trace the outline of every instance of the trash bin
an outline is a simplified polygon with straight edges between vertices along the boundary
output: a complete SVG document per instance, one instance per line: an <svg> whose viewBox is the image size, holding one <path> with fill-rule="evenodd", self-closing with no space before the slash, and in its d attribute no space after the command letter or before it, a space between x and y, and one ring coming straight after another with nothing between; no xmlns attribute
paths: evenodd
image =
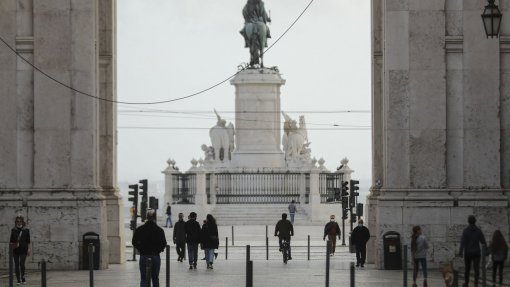
<svg viewBox="0 0 510 287"><path fill-rule="evenodd" d="M384 260L384 270L401 270L402 268L401 242L399 233L392 231L384 233L383 238Z"/></svg>
<svg viewBox="0 0 510 287"><path fill-rule="evenodd" d="M83 235L83 249L82 255L83 253L82 259L83 257L82 263L83 261L82 269L87 270L89 269L89 260L88 247L90 243L92 243L94 247L93 260L93 267L95 270L99 270L100 248L100 244L99 235L96 233L92 232L88 232Z"/></svg>

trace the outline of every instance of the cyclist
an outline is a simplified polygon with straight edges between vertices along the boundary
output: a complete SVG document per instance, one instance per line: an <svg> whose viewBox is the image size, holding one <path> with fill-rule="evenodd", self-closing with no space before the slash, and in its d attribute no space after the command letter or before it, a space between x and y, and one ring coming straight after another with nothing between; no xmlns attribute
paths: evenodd
<svg viewBox="0 0 510 287"><path fill-rule="evenodd" d="M290 244L291 236L294 236L294 232L292 223L288 220L287 219L287 215L288 214L284 213L282 215L282 219L277 222L275 229L274 236L278 236L279 238L279 251L282 252L283 250L283 245L282 241L285 240L289 243L288 258L288 259L292 261Z"/></svg>

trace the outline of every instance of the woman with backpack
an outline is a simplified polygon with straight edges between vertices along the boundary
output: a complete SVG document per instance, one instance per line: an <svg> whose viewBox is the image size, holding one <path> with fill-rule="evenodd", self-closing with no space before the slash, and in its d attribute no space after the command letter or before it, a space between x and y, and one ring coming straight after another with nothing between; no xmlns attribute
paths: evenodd
<svg viewBox="0 0 510 287"><path fill-rule="evenodd" d="M426 257L428 248L429 248L427 240L423 234L422 236L422 231L420 226L414 226L413 231L411 243L411 250L413 258L414 265L413 276L413 287L417 287L416 281L420 263L422 267L423 276L424 278L423 287L427 287L427 262Z"/></svg>

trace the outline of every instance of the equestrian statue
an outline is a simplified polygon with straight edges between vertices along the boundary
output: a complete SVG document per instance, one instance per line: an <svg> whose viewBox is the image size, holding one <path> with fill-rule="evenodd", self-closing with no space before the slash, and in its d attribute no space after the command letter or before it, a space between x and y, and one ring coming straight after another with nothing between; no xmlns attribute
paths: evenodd
<svg viewBox="0 0 510 287"><path fill-rule="evenodd" d="M242 11L245 22L243 28L240 32L244 38L245 42L245 48L249 48L250 52L250 68L264 67L263 62L263 51L267 46L267 39L271 38L269 28L266 24L272 22L264 7L264 2L261 0L248 0Z"/></svg>

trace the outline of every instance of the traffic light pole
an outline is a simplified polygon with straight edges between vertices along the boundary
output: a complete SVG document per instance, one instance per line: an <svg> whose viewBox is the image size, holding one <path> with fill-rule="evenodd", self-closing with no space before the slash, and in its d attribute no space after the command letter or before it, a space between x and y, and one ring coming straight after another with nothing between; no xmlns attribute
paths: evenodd
<svg viewBox="0 0 510 287"><path fill-rule="evenodd" d="M350 230L352 233L353 229L353 221L354 223L353 218L353 212L352 207L349 208L350 214Z"/></svg>
<svg viewBox="0 0 510 287"><path fill-rule="evenodd" d="M342 246L343 246L347 245L345 243L345 220L342 215Z"/></svg>

